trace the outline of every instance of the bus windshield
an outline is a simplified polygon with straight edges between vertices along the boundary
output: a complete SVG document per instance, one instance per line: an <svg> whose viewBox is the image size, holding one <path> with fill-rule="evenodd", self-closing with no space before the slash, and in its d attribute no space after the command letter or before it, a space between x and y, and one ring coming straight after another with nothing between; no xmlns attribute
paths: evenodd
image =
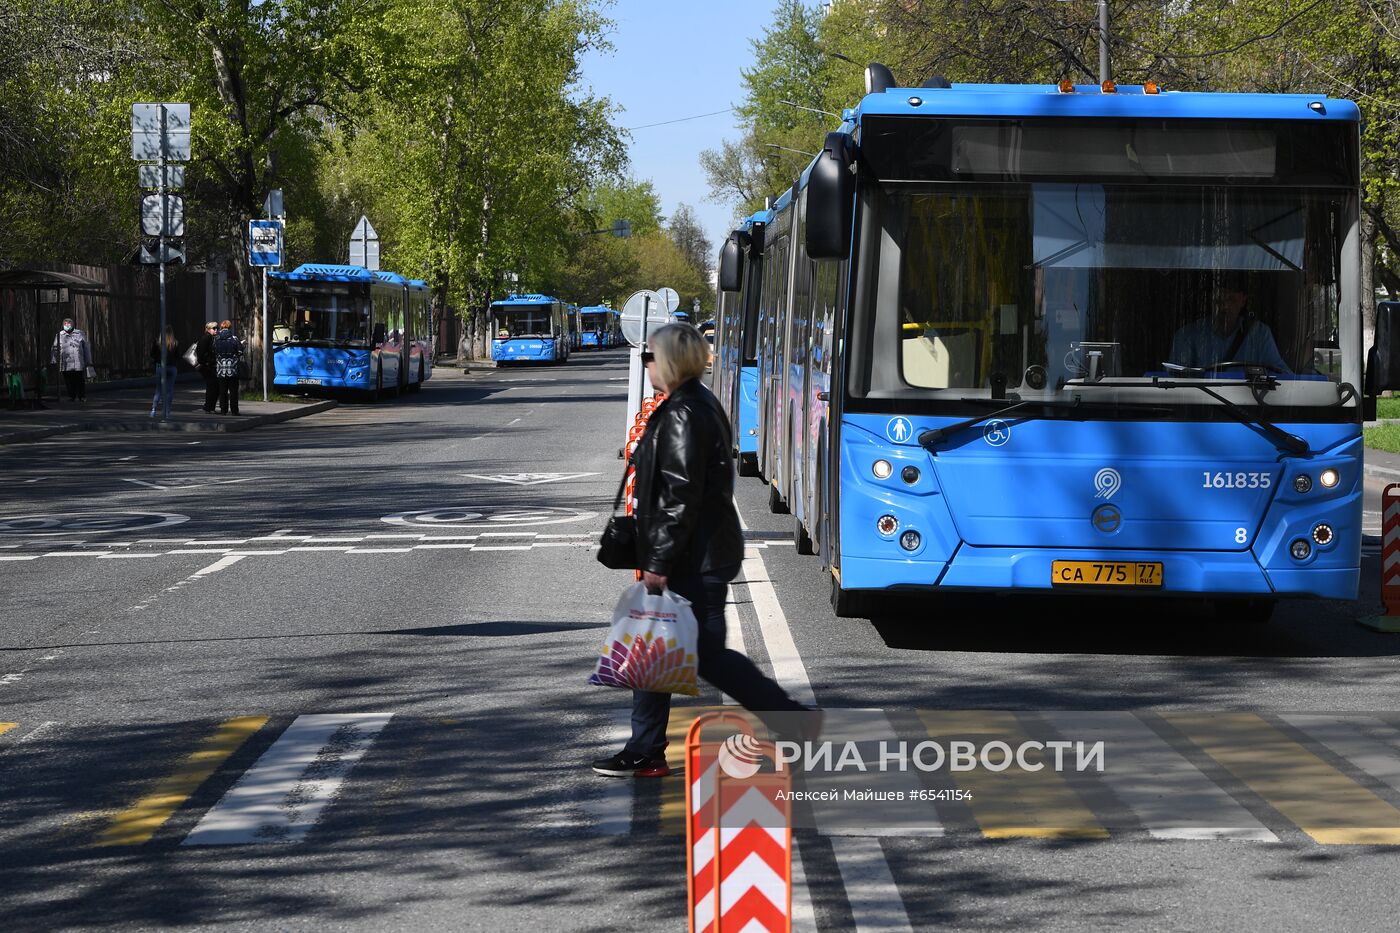
<svg viewBox="0 0 1400 933"><path fill-rule="evenodd" d="M353 347L368 346L371 312L369 297L348 286L320 284L313 287L289 285L284 288L272 336L274 343Z"/></svg>
<svg viewBox="0 0 1400 933"><path fill-rule="evenodd" d="M1279 382L1269 404L1336 405L1347 354L1339 330L1343 195L1333 191L1225 186L1043 184L887 186L879 194L878 282L874 287L878 336L868 378L875 393L982 395L1001 385L1026 393L1052 394L1097 385L1122 388L1127 380L1221 380L1264 372ZM1200 402L1200 392L1157 391L1153 402Z"/></svg>
<svg viewBox="0 0 1400 933"><path fill-rule="evenodd" d="M609 328L609 315L602 313L590 313L582 315L582 324L583 330L588 332L599 331L606 332Z"/></svg>
<svg viewBox="0 0 1400 933"><path fill-rule="evenodd" d="M553 336L551 308L547 305L498 305L493 307L495 339L526 338L524 337L545 338Z"/></svg>

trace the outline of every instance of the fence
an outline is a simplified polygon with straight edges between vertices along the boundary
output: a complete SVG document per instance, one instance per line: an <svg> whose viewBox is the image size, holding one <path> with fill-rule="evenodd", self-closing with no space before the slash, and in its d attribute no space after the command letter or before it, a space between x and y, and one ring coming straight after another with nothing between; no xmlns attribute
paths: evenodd
<svg viewBox="0 0 1400 933"><path fill-rule="evenodd" d="M70 316L88 337L99 380L151 374L149 350L159 333L159 277L156 268L120 265L96 266L57 263L35 268L0 273L0 371L21 373L27 390L34 388L37 370L48 367L51 347L63 319ZM205 321L229 316L224 273L167 267L167 318L182 348L199 338Z"/></svg>

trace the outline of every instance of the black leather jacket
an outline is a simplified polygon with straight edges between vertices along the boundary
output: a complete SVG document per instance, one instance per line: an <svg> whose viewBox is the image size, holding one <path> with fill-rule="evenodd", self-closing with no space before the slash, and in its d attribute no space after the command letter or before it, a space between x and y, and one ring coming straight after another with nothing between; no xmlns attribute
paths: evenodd
<svg viewBox="0 0 1400 933"><path fill-rule="evenodd" d="M653 413L631 459L637 473L635 489L639 568L660 575L694 574L736 566L743 560L743 537L733 497L735 475L729 424L714 395L696 378L677 387Z"/></svg>

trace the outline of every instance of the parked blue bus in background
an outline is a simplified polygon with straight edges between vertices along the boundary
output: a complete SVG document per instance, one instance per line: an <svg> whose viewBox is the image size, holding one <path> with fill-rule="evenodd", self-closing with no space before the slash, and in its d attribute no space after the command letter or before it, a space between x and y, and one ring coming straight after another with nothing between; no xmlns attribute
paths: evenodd
<svg viewBox="0 0 1400 933"><path fill-rule="evenodd" d="M823 554L838 615L864 615L881 592L1088 592L1208 598L1225 621L1264 621L1280 597L1356 598L1360 565L1362 480L1358 110L1352 102L1302 95L1159 93L1156 87L929 85L898 89L887 68L867 70L868 92L774 209L762 239L757 321L759 461L774 512L793 511L798 550ZM753 287L754 261L731 236L720 256L727 307ZM1388 388L1397 375L1376 377L1368 391Z"/></svg>
<svg viewBox="0 0 1400 933"><path fill-rule="evenodd" d="M377 399L387 392L418 391L432 373L433 341L427 284L390 272L372 272L362 266L308 263L290 272L269 273L274 384L307 390L316 388L359 391Z"/></svg>
<svg viewBox="0 0 1400 933"><path fill-rule="evenodd" d="M731 236L724 248L737 254L728 265L722 262L724 270L740 273L731 284L721 278L715 317L715 392L730 420L740 476L758 476L758 325L760 284L764 273L764 234L773 212L765 209L747 218Z"/></svg>
<svg viewBox="0 0 1400 933"><path fill-rule="evenodd" d="M581 308L581 346L601 349L614 347L620 345L622 341L619 312L606 306L589 306Z"/></svg>
<svg viewBox="0 0 1400 933"><path fill-rule="evenodd" d="M515 294L491 304L490 328L492 335L492 359L498 363L539 362L561 363L567 361L570 352L568 311L566 303L560 299L538 294Z"/></svg>

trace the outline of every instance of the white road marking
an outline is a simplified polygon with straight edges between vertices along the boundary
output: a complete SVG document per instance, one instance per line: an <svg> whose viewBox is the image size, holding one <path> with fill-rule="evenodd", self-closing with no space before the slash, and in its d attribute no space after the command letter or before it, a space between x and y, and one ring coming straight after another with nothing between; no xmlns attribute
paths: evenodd
<svg viewBox="0 0 1400 933"><path fill-rule="evenodd" d="M747 656L747 649L741 621L737 610L737 606L732 598L727 600L724 609L724 615L726 626L726 647L739 653ZM727 705L737 705L737 701L725 694L722 701ZM731 598L733 593L731 588Z"/></svg>
<svg viewBox="0 0 1400 933"><path fill-rule="evenodd" d="M829 838L846 893L857 933L868 931L913 932L909 918L878 839L841 836Z"/></svg>
<svg viewBox="0 0 1400 933"><path fill-rule="evenodd" d="M49 476L41 476L30 479L23 481L27 484L32 484L37 483L50 478Z"/></svg>
<svg viewBox="0 0 1400 933"><path fill-rule="evenodd" d="M1278 837L1130 711L1055 711L1040 714L1066 739L1087 744L1102 741L1109 750L1109 760L1100 778L1127 807L1133 811L1151 836L1162 839L1223 839L1276 842Z"/></svg>
<svg viewBox="0 0 1400 933"><path fill-rule="evenodd" d="M806 706L816 706L816 701L804 664L793 640L788 622L779 602L760 552L746 543L741 578L747 586L776 680L783 685L796 701Z"/></svg>
<svg viewBox="0 0 1400 933"><path fill-rule="evenodd" d="M265 842L293 843L304 839L326 807L336 796L343 782L393 715L384 713L301 715L201 820L183 841L182 845L220 845Z"/></svg>

